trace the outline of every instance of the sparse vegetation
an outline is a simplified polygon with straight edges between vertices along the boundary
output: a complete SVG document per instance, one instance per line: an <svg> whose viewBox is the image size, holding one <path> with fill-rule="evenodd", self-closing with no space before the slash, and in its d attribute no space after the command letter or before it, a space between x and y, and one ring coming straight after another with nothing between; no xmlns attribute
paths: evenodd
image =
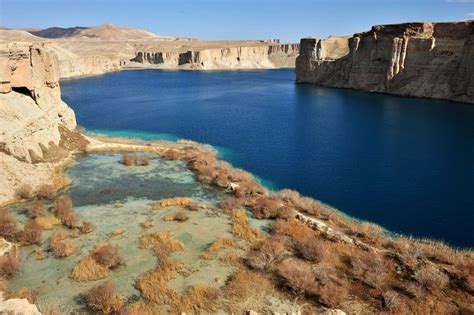
<svg viewBox="0 0 474 315"><path fill-rule="evenodd" d="M295 242L295 248L298 254L304 259L315 262L321 262L325 254L325 248L321 245L321 241L314 237L312 238L307 238L301 239Z"/></svg>
<svg viewBox="0 0 474 315"><path fill-rule="evenodd" d="M122 156L122 160L121 161L123 165L128 166L146 166L150 164L150 158L146 156L142 155L132 155L126 154Z"/></svg>
<svg viewBox="0 0 474 315"><path fill-rule="evenodd" d="M105 281L102 285L96 286L88 290L85 295L85 299L88 307L91 311L98 311L107 314L114 312L118 312L124 304L124 299L119 295L118 295L114 286L111 281Z"/></svg>
<svg viewBox="0 0 474 315"><path fill-rule="evenodd" d="M24 184L17 189L16 192L17 197L21 199L28 199L32 198L33 195L31 186L26 184Z"/></svg>
<svg viewBox="0 0 474 315"><path fill-rule="evenodd" d="M124 262L124 259L120 249L117 245L106 244L100 245L96 247L96 249L92 252L91 256L94 260L100 264L112 269L120 265Z"/></svg>
<svg viewBox="0 0 474 315"><path fill-rule="evenodd" d="M30 208L26 210L26 215L30 218L34 219L38 217L42 217L47 215L47 210L45 205L40 201L34 201Z"/></svg>
<svg viewBox="0 0 474 315"><path fill-rule="evenodd" d="M49 198L49 199L53 198L55 193L55 189L53 185L45 184L43 184L38 188L36 192L36 196L39 198Z"/></svg>
<svg viewBox="0 0 474 315"><path fill-rule="evenodd" d="M252 247L246 261L247 264L254 269L259 270L266 270L272 267L273 264L277 262L282 258L286 251L285 247L280 240L275 239L271 238L259 242Z"/></svg>
<svg viewBox="0 0 474 315"><path fill-rule="evenodd" d="M3 210L1 211L0 212L0 236L10 241L14 240L17 236L18 234L17 223L16 221L10 214L7 210Z"/></svg>
<svg viewBox="0 0 474 315"><path fill-rule="evenodd" d="M84 221L82 224L82 226L80 228L81 233L86 234L88 234L92 232L94 228L94 226L92 222L88 221Z"/></svg>
<svg viewBox="0 0 474 315"><path fill-rule="evenodd" d="M70 197L62 197L64 198L57 199L54 203L54 213L56 217L60 219L64 226L65 226L72 229L72 228L76 228L78 225L78 220L76 215L72 207L72 201Z"/></svg>
<svg viewBox="0 0 474 315"><path fill-rule="evenodd" d="M24 229L21 235L21 239L23 243L24 244L29 245L34 244L38 244L41 240L42 232L43 234L43 229L41 225L34 221L29 221L24 227Z"/></svg>
<svg viewBox="0 0 474 315"><path fill-rule="evenodd" d="M3 278L8 278L12 276L18 271L19 267L19 262L17 256L13 253L9 252L0 257L0 277Z"/></svg>
<svg viewBox="0 0 474 315"><path fill-rule="evenodd" d="M182 222L187 221L189 219L188 215L184 212L183 211L179 211L173 215L173 221Z"/></svg>
<svg viewBox="0 0 474 315"><path fill-rule="evenodd" d="M56 258L60 258L67 257L71 255L75 252L76 248L76 247L73 243L69 241L65 241L68 235L65 231L62 231L52 234L49 240L49 245L53 253L53 254Z"/></svg>

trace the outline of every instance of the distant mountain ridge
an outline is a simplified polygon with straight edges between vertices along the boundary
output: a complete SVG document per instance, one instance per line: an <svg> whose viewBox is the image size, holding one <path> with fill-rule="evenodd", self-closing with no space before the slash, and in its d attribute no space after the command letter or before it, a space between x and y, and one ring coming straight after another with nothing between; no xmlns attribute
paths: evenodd
<svg viewBox="0 0 474 315"><path fill-rule="evenodd" d="M72 37L79 34L82 30L89 29L88 27L83 27L77 26L75 27L66 28L58 27L52 27L36 31L29 31L29 33L33 34L33 35L45 38L57 38Z"/></svg>
<svg viewBox="0 0 474 315"><path fill-rule="evenodd" d="M167 37L159 36L151 32L145 30L125 27L109 24L105 24L94 27L89 27L77 26L68 28L56 27L52 27L41 30L33 30L28 32L34 35L42 38L57 39L65 38L72 39L88 39L95 40L118 41L129 41L162 38L160 39L167 38L172 39L172 37Z"/></svg>

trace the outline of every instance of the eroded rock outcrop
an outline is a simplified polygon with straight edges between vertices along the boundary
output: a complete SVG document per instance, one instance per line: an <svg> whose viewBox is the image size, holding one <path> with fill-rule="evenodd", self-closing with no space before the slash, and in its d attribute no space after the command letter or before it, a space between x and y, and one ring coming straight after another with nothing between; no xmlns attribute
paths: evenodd
<svg viewBox="0 0 474 315"><path fill-rule="evenodd" d="M60 144L62 135L61 131L73 130L76 126L75 116L73 111L61 100L59 84L59 74L58 61L56 55L50 52L41 44L12 43L0 45L0 175L0 203L13 198L16 188L23 184L27 184L33 187L49 182L52 171L56 163L66 158L70 152Z"/></svg>
<svg viewBox="0 0 474 315"><path fill-rule="evenodd" d="M311 38L302 39L300 53L296 61L297 82L308 82L327 86L351 88L409 96L437 98L468 102L474 102L474 20L455 23L410 23L374 26L369 32L359 33L350 38L339 38L337 45L332 44L330 39L322 40Z"/></svg>
<svg viewBox="0 0 474 315"><path fill-rule="evenodd" d="M164 50L138 51L132 61L144 64L151 64L165 68L180 68L207 69L240 69L265 68L294 67L295 60L299 49L299 44L280 44L274 41L269 42L263 42L263 44L252 46L242 46L219 48L205 48L182 51L168 51Z"/></svg>

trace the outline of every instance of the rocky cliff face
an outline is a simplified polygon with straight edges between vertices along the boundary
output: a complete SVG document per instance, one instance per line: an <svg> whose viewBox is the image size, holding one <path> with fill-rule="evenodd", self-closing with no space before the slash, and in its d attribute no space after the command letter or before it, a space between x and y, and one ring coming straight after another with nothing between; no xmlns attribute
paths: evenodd
<svg viewBox="0 0 474 315"><path fill-rule="evenodd" d="M138 51L132 61L144 64L152 64L164 68L181 68L208 69L239 69L262 68L293 67L299 48L299 44L284 44L282 45L277 42L268 42L264 45L217 48L210 48L182 51L164 51L160 50L152 51Z"/></svg>
<svg viewBox="0 0 474 315"><path fill-rule="evenodd" d="M59 70L57 56L46 49L40 44L13 44L0 44L0 175L0 202L13 198L15 188L22 184L28 184L34 187L40 184L49 182L51 173L55 163L62 160L68 155L68 151L60 145L62 135L60 130L73 130L76 126L75 116L73 111L61 100L59 84Z"/></svg>
<svg viewBox="0 0 474 315"><path fill-rule="evenodd" d="M301 40L300 54L296 61L297 82L308 82L328 86L360 89L377 92L382 92L400 95L437 98L468 102L474 102L474 20L456 23L408 23L393 25L383 25L375 26L368 32L356 34L350 38L339 38L336 45L328 39L324 40L306 38Z"/></svg>

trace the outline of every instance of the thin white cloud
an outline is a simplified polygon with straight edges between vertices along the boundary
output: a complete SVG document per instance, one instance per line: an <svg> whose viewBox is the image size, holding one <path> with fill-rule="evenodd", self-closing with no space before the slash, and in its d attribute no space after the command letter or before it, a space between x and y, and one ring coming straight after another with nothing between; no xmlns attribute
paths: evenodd
<svg viewBox="0 0 474 315"><path fill-rule="evenodd" d="M474 12L471 12L467 14L469 17L474 18Z"/></svg>

